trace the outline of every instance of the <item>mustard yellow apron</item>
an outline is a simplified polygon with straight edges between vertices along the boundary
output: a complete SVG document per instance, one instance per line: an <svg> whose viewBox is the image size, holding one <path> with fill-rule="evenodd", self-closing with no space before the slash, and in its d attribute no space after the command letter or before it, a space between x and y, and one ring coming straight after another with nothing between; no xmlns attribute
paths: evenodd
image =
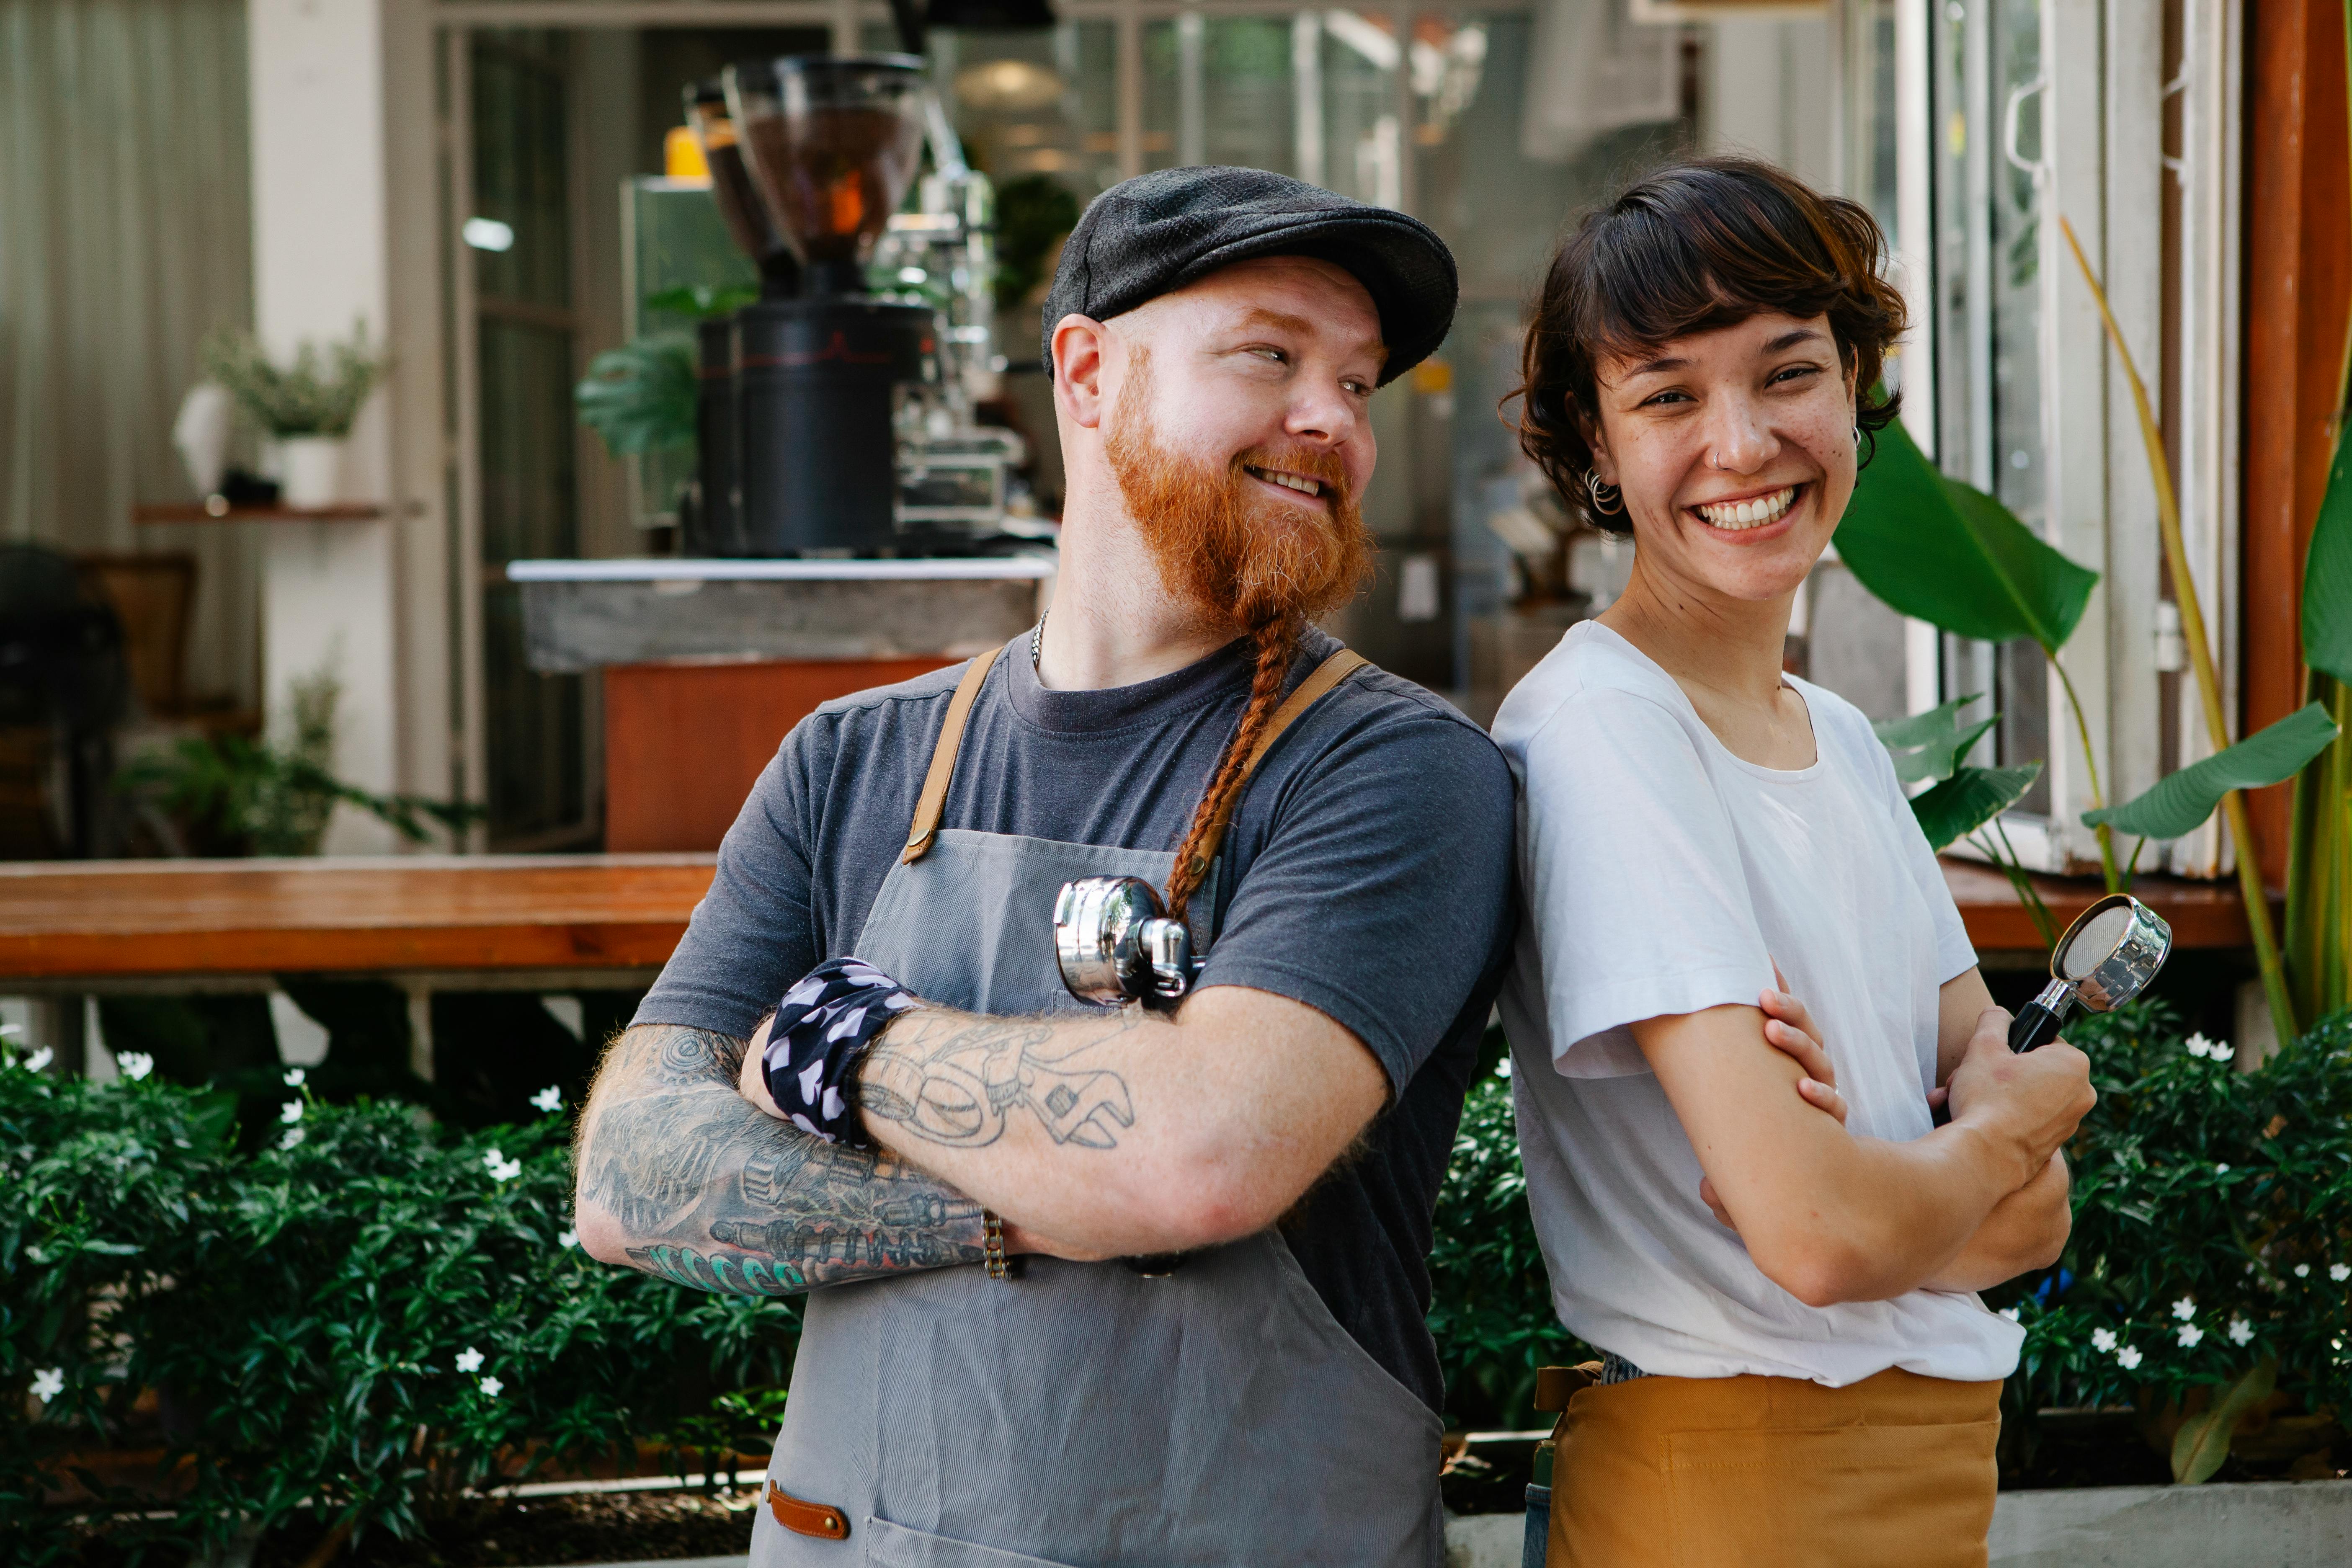
<svg viewBox="0 0 2352 1568"><path fill-rule="evenodd" d="M1835 1390L1802 1380L1751 1375L1710 1380L1654 1376L1581 1389L1570 1399L1556 1452L1546 1568L1984 1568L1997 1484L2000 1382L1954 1382L1893 1369Z"/></svg>

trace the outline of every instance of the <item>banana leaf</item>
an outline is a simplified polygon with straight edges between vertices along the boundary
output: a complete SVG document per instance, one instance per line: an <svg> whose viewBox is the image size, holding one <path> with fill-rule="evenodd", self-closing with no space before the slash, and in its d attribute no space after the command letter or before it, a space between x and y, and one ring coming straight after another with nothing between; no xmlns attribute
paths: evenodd
<svg viewBox="0 0 2352 1568"><path fill-rule="evenodd" d="M1998 643L2028 637L2054 655L2080 621L2098 576L2044 542L1995 499L1939 473L1896 422L1876 434L1874 457L1864 471L1834 539L1839 556L1868 590L1893 607L1958 635Z"/></svg>
<svg viewBox="0 0 2352 1568"><path fill-rule="evenodd" d="M2215 1473L2229 1455L2231 1439L2241 1420L2274 1390L2277 1370L2276 1362L2264 1361L2232 1383L2207 1411L2186 1421L2176 1435L2170 1458L2175 1483L2185 1485L2200 1484Z"/></svg>
<svg viewBox="0 0 2352 1568"><path fill-rule="evenodd" d="M1955 700L1929 711L1902 719L1874 722L1874 731L1892 754L1898 779L1906 783L1948 779L1979 738L1998 722L1998 715L1963 728L1958 721L1958 711L1979 699L1973 695Z"/></svg>
<svg viewBox="0 0 2352 1568"><path fill-rule="evenodd" d="M2264 787L2291 777L2336 737L2337 727L2322 704L2315 702L2219 752L2168 775L2137 797L2117 805L2083 814L2085 826L2109 825L2116 829L2151 838L2175 838L2193 831L2210 816L2229 791Z"/></svg>
<svg viewBox="0 0 2352 1568"><path fill-rule="evenodd" d="M2011 767L1960 767L1944 781L1910 800L1914 814L1931 847L1938 851L1983 826L2021 799L2039 776L2042 764L2037 762Z"/></svg>
<svg viewBox="0 0 2352 1568"><path fill-rule="evenodd" d="M642 337L595 356L574 391L579 419L595 431L614 457L692 447L696 440L697 389L697 351L693 339L683 333L660 333Z"/></svg>
<svg viewBox="0 0 2352 1568"><path fill-rule="evenodd" d="M2302 631L2305 662L2340 681L2352 682L2352 441L2338 440L2327 486L2315 521L2307 554L2302 593Z"/></svg>

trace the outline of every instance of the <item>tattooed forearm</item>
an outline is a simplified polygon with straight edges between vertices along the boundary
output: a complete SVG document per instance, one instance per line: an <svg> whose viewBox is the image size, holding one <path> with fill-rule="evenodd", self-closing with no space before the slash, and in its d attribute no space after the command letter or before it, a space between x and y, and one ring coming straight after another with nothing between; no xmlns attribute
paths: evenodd
<svg viewBox="0 0 2352 1568"><path fill-rule="evenodd" d="M889 1156L823 1142L756 1110L736 1089L745 1043L714 1033L669 1026L646 1026L629 1030L615 1043L602 1068L575 1152L581 1209L607 1215L625 1235L629 1265L699 1289L772 1297L841 1281L977 1261L982 1257L980 1205Z"/></svg>
<svg viewBox="0 0 2352 1568"><path fill-rule="evenodd" d="M1072 1039L1067 1019L994 1019L926 1009L900 1016L875 1043L860 1073L860 1100L865 1112L921 1141L947 1146L977 1147L995 1142L1015 1110L1034 1115L1055 1142L1105 1150L1117 1147L1119 1132L1136 1121L1129 1087L1118 1072L1086 1065L1087 1054L1137 1026L1125 1016Z"/></svg>

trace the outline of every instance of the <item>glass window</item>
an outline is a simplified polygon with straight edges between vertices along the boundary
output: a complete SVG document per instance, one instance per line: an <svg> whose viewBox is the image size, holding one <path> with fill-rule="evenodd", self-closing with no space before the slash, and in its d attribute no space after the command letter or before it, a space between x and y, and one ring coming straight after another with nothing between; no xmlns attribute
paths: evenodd
<svg viewBox="0 0 2352 1568"><path fill-rule="evenodd" d="M2041 187L2035 166L2041 155L2042 21L2039 0L1945 0L1932 32L1935 138L1937 395L1938 455L1946 471L1999 497L2021 520L2046 535L2042 353ZM2001 764L2048 759L2047 664L2039 647L2027 640L1998 647L1947 637L1943 641L1941 681L1946 699L1977 692L2001 713L2001 723L1986 743ZM2049 811L2047 777L2020 805L2027 812Z"/></svg>

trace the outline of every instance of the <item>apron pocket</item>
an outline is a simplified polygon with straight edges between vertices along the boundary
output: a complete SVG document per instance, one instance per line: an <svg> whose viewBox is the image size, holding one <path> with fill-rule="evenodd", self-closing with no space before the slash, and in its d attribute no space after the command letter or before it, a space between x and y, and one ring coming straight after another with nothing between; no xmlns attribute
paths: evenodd
<svg viewBox="0 0 2352 1568"><path fill-rule="evenodd" d="M1050 1560L962 1542L912 1530L869 1515L858 1531L865 1539L865 1562L871 1568L1070 1568Z"/></svg>
<svg viewBox="0 0 2352 1568"><path fill-rule="evenodd" d="M1804 1563L1809 1568L1862 1568L1900 1563L1910 1568L1982 1568L1997 1482L1998 1419L1969 1423L1682 1432L1664 1436L1675 1568L1716 1568L1727 1563Z"/></svg>

